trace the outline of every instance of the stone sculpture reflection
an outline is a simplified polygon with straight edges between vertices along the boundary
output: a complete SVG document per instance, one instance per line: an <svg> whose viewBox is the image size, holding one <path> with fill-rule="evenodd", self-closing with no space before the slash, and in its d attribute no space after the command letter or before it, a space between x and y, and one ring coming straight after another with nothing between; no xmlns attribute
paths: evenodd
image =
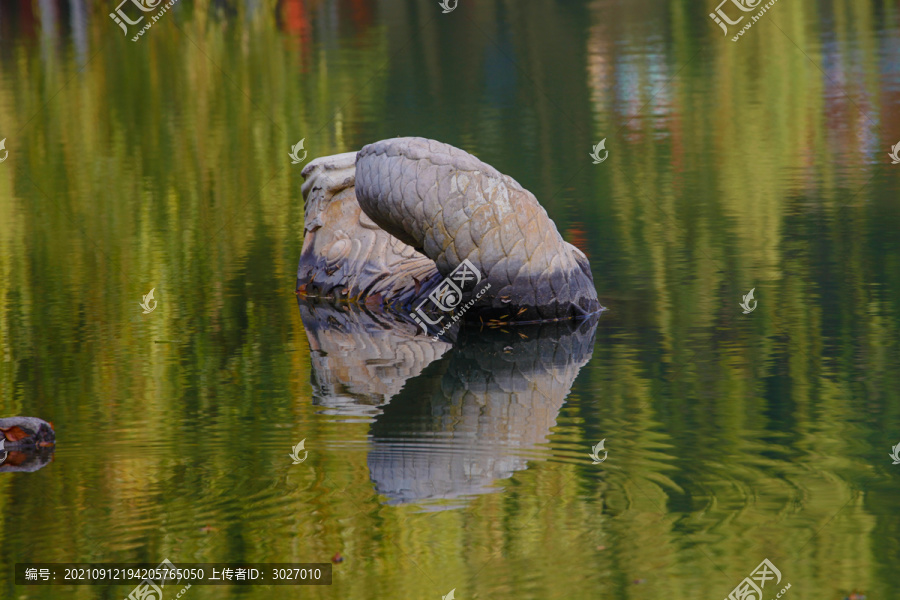
<svg viewBox="0 0 900 600"><path fill-rule="evenodd" d="M330 414L343 414L359 416L373 416L380 413L379 409L400 392L407 380L418 376L425 367L445 354L452 346L446 341L433 342L431 338L420 334L415 325L384 312L378 313L353 305L335 306L322 303L311 303L300 299L299 304L302 320L309 340L312 371L313 403L324 407L323 412Z"/></svg>
<svg viewBox="0 0 900 600"><path fill-rule="evenodd" d="M385 313L375 313L360 307L313 304L300 300L300 310L311 348L314 403L329 412L373 418L371 429L372 447L368 460L371 478L378 492L387 497L389 503L419 503L435 501L442 508L454 506L442 501L465 498L491 491L497 481L526 468L529 454L548 439L549 433L581 367L591 358L597 317L518 327L513 330L466 328L455 331L456 343L436 342L409 323Z"/></svg>

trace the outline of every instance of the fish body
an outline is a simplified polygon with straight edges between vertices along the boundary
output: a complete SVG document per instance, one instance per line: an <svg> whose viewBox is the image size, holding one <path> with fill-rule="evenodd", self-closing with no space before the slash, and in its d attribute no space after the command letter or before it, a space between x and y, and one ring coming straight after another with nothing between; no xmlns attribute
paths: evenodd
<svg viewBox="0 0 900 600"><path fill-rule="evenodd" d="M479 286L463 289L463 302L475 301L464 317L468 321L508 318L518 321L535 321L575 318L601 311L587 257L582 251L564 240L553 222L533 194L514 180L459 148L424 138L393 138L366 145L357 154L355 168L355 196L365 216L379 228L433 261L442 277L450 275L468 260L482 276ZM477 296L489 284L490 293ZM409 289L415 287L407 275ZM436 288L422 290L428 294Z"/></svg>

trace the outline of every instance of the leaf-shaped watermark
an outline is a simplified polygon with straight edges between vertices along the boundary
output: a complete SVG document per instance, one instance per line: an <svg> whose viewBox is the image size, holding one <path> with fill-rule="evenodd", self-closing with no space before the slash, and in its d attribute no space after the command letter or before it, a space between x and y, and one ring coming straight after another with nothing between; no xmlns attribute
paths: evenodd
<svg viewBox="0 0 900 600"><path fill-rule="evenodd" d="M605 450L604 446L606 437L593 447L592 448L592 453L588 455L593 459L593 464L597 464L601 463L606 460L609 452ZM604 451L604 455L601 459L599 456L599 452Z"/></svg>
<svg viewBox="0 0 900 600"><path fill-rule="evenodd" d="M292 452L289 456L293 459L293 464L299 464L306 460L309 451L305 451L305 438L292 448ZM300 458L300 452L303 452L303 456L304 457Z"/></svg>

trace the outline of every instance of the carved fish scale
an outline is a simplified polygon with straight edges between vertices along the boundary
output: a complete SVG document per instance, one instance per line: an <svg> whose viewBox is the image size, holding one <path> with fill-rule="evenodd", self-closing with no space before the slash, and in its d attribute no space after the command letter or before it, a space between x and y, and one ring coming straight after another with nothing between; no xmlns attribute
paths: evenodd
<svg viewBox="0 0 900 600"><path fill-rule="evenodd" d="M298 290L305 295L370 303L376 301L407 310L422 300L467 258L484 277L477 288L465 287L463 302L468 302L478 290L491 283L487 292L466 313L466 319L536 321L575 317L600 311L587 258L582 252L562 239L555 225L533 195L511 178L456 147L423 138L395 138L368 145L360 151L316 159L304 169L303 195L306 202L306 232L298 273Z"/></svg>
<svg viewBox="0 0 900 600"><path fill-rule="evenodd" d="M366 145L356 156L356 196L362 210L385 231L431 258L442 275L447 276L466 258L482 272L492 289L473 306L474 313L487 318L508 315L523 320L566 318L592 313L600 309L587 259L582 252L562 239L555 225L533 195L514 180L462 150L446 144L422 138L395 138ZM467 300L475 290L466 290Z"/></svg>

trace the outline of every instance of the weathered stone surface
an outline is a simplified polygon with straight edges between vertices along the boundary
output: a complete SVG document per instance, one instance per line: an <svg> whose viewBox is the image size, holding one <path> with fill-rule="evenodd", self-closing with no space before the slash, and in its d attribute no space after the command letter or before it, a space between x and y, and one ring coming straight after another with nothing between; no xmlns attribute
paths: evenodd
<svg viewBox="0 0 900 600"><path fill-rule="evenodd" d="M449 275L465 258L474 263L492 289L476 303L470 313L485 318L509 317L521 321L545 320L583 316L600 310L587 258L582 252L562 239L555 225L533 195L513 179L462 150L443 143L422 138L393 138L365 146L357 155L356 196L362 209L373 221L399 240L419 250L433 260L442 275Z"/></svg>
<svg viewBox="0 0 900 600"><path fill-rule="evenodd" d="M481 272L490 288L465 314L466 320L504 319L522 321L541 321L585 316L601 310L587 259L581 251L563 240L552 221L533 195L512 179L460 149L425 138L393 138L365 146L359 153L349 153L316 159L305 168L306 232L298 274L298 290L302 296L365 301L373 298L408 311L413 301L425 298L449 274L467 259ZM466 289L462 304L472 299L477 289Z"/></svg>
<svg viewBox="0 0 900 600"><path fill-rule="evenodd" d="M384 231L362 211L356 199L354 186L356 152L314 159L302 172L306 180L302 187L305 203L305 233L298 273L297 286L302 296L362 302L370 298L380 298L397 305L411 302L418 287L441 278L433 261Z"/></svg>

